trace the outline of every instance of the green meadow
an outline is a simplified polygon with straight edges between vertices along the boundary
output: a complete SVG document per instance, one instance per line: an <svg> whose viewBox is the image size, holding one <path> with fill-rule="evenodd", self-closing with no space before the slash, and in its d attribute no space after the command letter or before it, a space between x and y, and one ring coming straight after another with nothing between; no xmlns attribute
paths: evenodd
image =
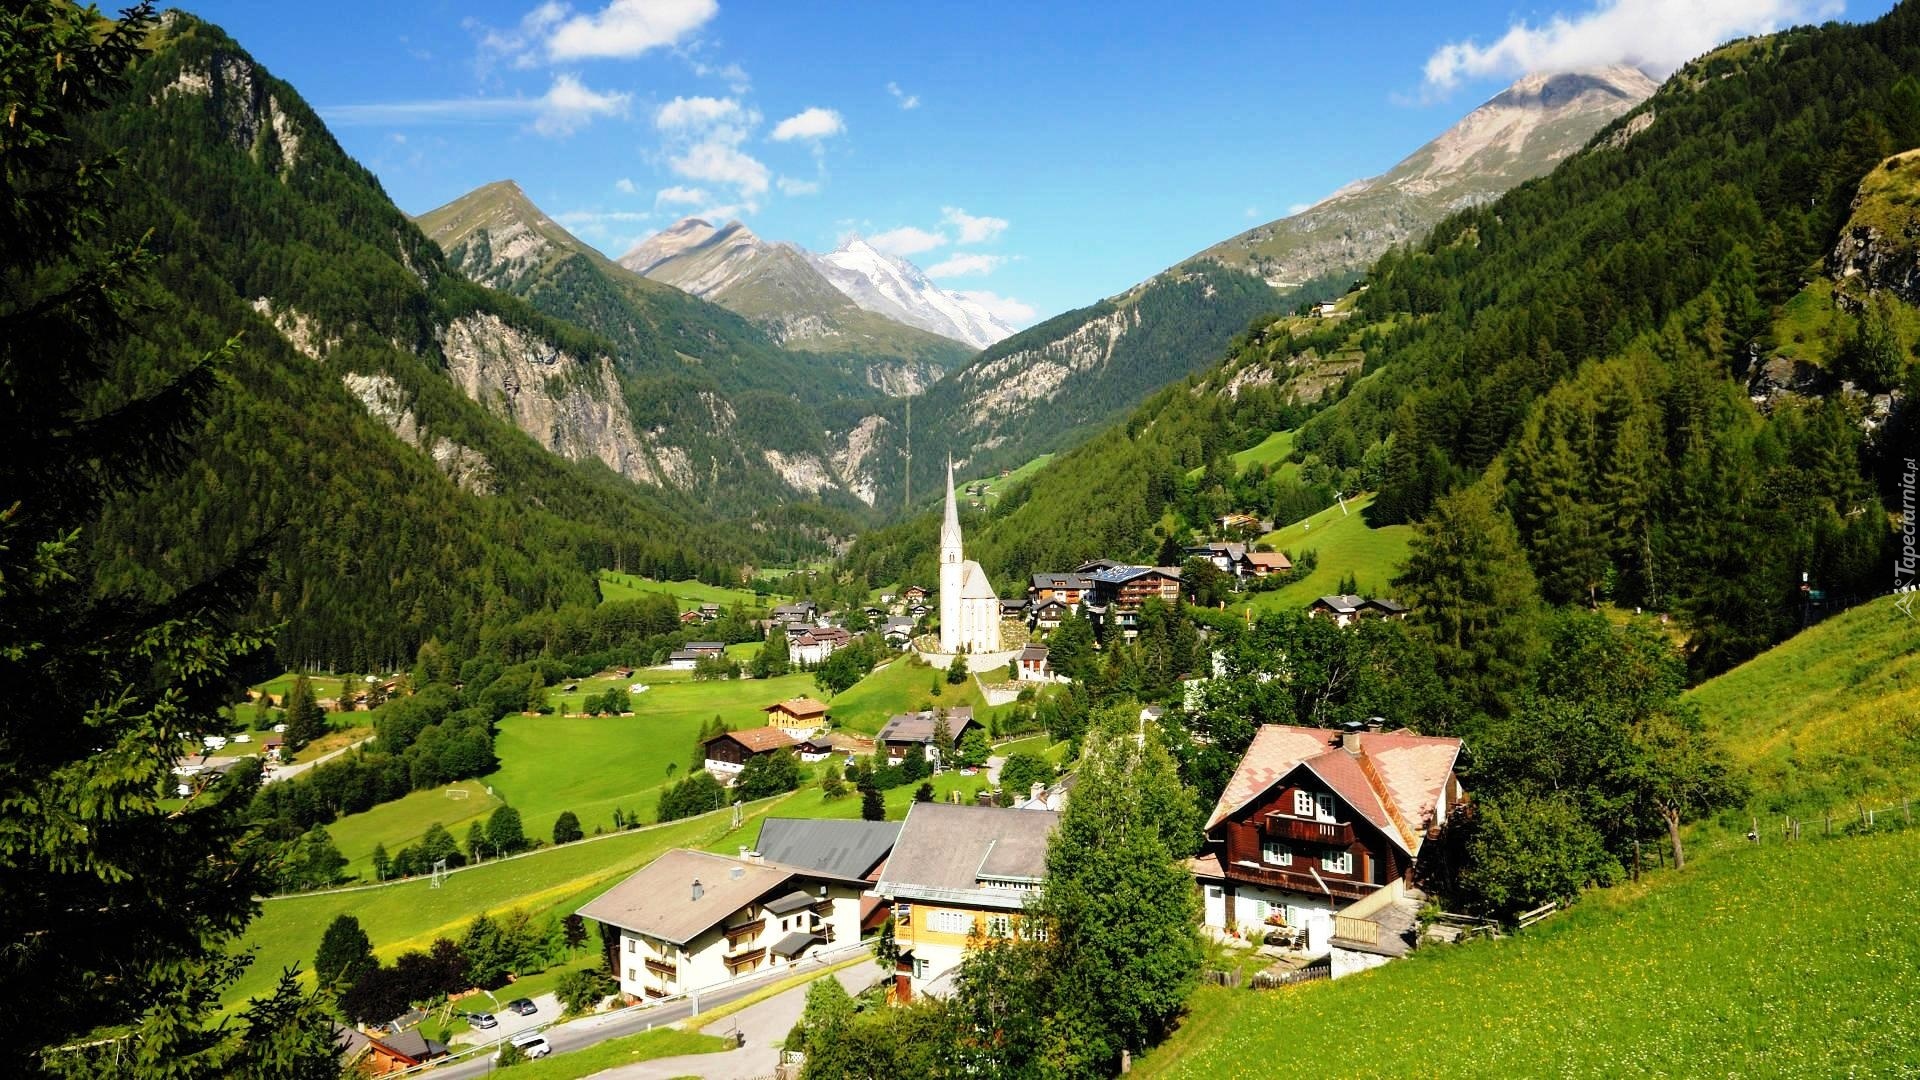
<svg viewBox="0 0 1920 1080"><path fill-rule="evenodd" d="M1910 915L1920 901L1920 875L1897 870L1920 856L1920 829L1878 835L1726 849L1694 863L1684 873L1653 874L1643 884L1590 893L1576 907L1512 938L1421 950L1406 960L1342 980L1267 991L1202 986L1180 1031L1136 1065L1136 1076L1213 1079L1297 1076L1386 1077L1714 1076L1810 1077L1907 1074L1920 1056L1920 925Z"/></svg>
<svg viewBox="0 0 1920 1080"><path fill-rule="evenodd" d="M1832 809L1838 818L1856 814L1859 804L1883 807L1920 794L1920 623L1896 608L1892 597L1881 597L1834 616L1687 693L1734 760L1749 771L1757 793L1753 813L1762 817L1784 813L1812 817Z"/></svg>
<svg viewBox="0 0 1920 1080"><path fill-rule="evenodd" d="M1303 608L1315 598L1335 593L1342 578L1350 574L1355 578L1361 595L1393 597L1391 582L1405 558L1412 533L1410 525L1369 528L1362 512L1372 502L1373 495L1348 499L1344 513L1339 504L1265 535L1260 541L1297 558L1309 550L1318 552L1316 569L1300 581L1274 591L1254 594L1251 605L1260 612Z"/></svg>
<svg viewBox="0 0 1920 1080"><path fill-rule="evenodd" d="M603 601L630 600L648 593L664 593L675 598L681 610L695 608L704 603L716 603L726 608L738 603L749 609L766 607L783 602L785 598L773 596L762 597L748 589L722 587L691 580L664 582L603 569L598 577Z"/></svg>

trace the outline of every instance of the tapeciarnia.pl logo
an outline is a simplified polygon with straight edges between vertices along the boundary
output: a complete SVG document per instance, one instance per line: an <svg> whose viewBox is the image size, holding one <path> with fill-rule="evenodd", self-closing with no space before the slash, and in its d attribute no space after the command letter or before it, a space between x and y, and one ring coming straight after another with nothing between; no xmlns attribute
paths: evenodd
<svg viewBox="0 0 1920 1080"><path fill-rule="evenodd" d="M1913 606L1917 595L1915 579L1920 570L1920 553L1917 548L1916 503L1916 473L1920 473L1914 458L1906 458L1902 478L1901 549L1894 565L1895 579L1896 607L1910 618L1914 617Z"/></svg>

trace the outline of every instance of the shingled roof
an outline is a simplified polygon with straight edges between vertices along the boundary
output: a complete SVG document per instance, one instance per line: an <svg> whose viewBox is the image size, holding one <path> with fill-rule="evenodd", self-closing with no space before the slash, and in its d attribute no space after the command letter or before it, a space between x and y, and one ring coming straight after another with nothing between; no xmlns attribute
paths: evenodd
<svg viewBox="0 0 1920 1080"><path fill-rule="evenodd" d="M793 746L799 741L777 726L763 726L724 732L707 739L703 746L725 739L730 739L738 743L751 753L762 753Z"/></svg>
<svg viewBox="0 0 1920 1080"><path fill-rule="evenodd" d="M883 896L1017 910L1023 906L1028 887L1044 880L1048 840L1060 817L1056 812L934 803L913 803L875 890Z"/></svg>
<svg viewBox="0 0 1920 1080"><path fill-rule="evenodd" d="M1309 770L1369 822L1409 853L1417 852L1431 811L1443 796L1462 745L1460 739L1420 736L1407 731L1348 733L1357 745L1352 752L1343 747L1343 733L1334 730L1267 724L1259 729L1211 813L1206 826L1208 831L1299 769Z"/></svg>
<svg viewBox="0 0 1920 1080"><path fill-rule="evenodd" d="M829 873L848 878L863 878L889 855L900 833L901 823L847 820L770 818L763 821L755 847L764 858L781 864Z"/></svg>
<svg viewBox="0 0 1920 1080"><path fill-rule="evenodd" d="M780 890L791 891L800 870L768 862L755 862L684 849L672 849L579 909L578 915L656 939L684 945L746 906ZM697 898L692 884L700 882Z"/></svg>

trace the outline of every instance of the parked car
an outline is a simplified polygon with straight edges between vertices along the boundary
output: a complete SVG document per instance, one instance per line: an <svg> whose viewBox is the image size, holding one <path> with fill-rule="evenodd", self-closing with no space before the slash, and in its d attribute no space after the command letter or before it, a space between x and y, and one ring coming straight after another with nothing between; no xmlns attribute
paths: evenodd
<svg viewBox="0 0 1920 1080"><path fill-rule="evenodd" d="M552 1047L540 1032L520 1032L507 1040L519 1049L529 1059L539 1058L552 1053ZM499 1051L495 1051L494 1058L499 1058Z"/></svg>
<svg viewBox="0 0 1920 1080"><path fill-rule="evenodd" d="M498 1023L497 1019L490 1013L478 1012L469 1012L465 1014L472 1028L483 1030L496 1027Z"/></svg>
<svg viewBox="0 0 1920 1080"><path fill-rule="evenodd" d="M506 1008L519 1015L526 1016L534 1015L537 1011L537 1006L528 998L518 998L507 1003Z"/></svg>

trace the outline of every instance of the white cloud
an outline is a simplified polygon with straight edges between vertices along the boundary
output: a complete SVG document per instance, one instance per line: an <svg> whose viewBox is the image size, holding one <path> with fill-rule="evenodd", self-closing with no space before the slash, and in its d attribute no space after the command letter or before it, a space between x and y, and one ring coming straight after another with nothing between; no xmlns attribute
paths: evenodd
<svg viewBox="0 0 1920 1080"><path fill-rule="evenodd" d="M585 86L577 76L564 74L557 76L547 92L539 97L490 97L426 100L323 107L320 111L329 124L341 126L400 126L512 122L531 118L533 130L547 136L567 135L599 116L625 115L632 95L622 92L600 92Z"/></svg>
<svg viewBox="0 0 1920 1080"><path fill-rule="evenodd" d="M784 194L790 196L801 196L818 194L822 189L822 183L817 180L803 180L785 176L780 176L775 181L776 187Z"/></svg>
<svg viewBox="0 0 1920 1080"><path fill-rule="evenodd" d="M542 107L534 125L536 131L549 135L567 135L587 123L595 116L625 114L630 97L628 93L604 93L591 90L574 75L562 74L556 78L551 88L542 100Z"/></svg>
<svg viewBox="0 0 1920 1080"><path fill-rule="evenodd" d="M630 178L620 178L615 183L615 189L623 194L631 195L637 194L637 187Z"/></svg>
<svg viewBox="0 0 1920 1080"><path fill-rule="evenodd" d="M800 139L821 139L842 133L845 129L844 121L838 111L817 107L810 107L776 125L770 136L772 140L782 142Z"/></svg>
<svg viewBox="0 0 1920 1080"><path fill-rule="evenodd" d="M911 110L917 108L920 104L920 98L916 95L906 94L896 82L889 81L886 86L887 91L896 101L902 110Z"/></svg>
<svg viewBox="0 0 1920 1080"><path fill-rule="evenodd" d="M1557 14L1538 26L1516 21L1501 38L1484 47L1470 40L1446 44L1432 54L1423 68L1428 89L1446 91L1466 78L1558 71L1625 63L1662 75L1730 38L1772 32L1788 25L1838 15L1844 9L1839 0L1598 0L1591 9L1576 15Z"/></svg>
<svg viewBox="0 0 1920 1080"><path fill-rule="evenodd" d="M671 204L693 205L710 202L712 198L711 194L704 189L686 186L676 185L659 190L656 195L656 205Z"/></svg>
<svg viewBox="0 0 1920 1080"><path fill-rule="evenodd" d="M716 0L613 0L597 14L576 14L552 25L544 47L549 58L556 60L635 57L656 48L674 46L706 24L719 12ZM541 9L557 6L548 2Z"/></svg>
<svg viewBox="0 0 1920 1080"><path fill-rule="evenodd" d="M991 314L1005 322L1016 325L1031 321L1037 313L1031 305L1011 297L1005 297L989 291L956 291L955 294L984 308Z"/></svg>
<svg viewBox="0 0 1920 1080"><path fill-rule="evenodd" d="M1010 256L979 253L954 253L941 262L927 268L926 273L933 278L971 275L987 275L1009 260Z"/></svg>
<svg viewBox="0 0 1920 1080"><path fill-rule="evenodd" d="M742 66L736 62L721 64L711 64L688 58L691 69L696 76L704 78L717 78L727 83L730 90L736 94L744 94L751 87L751 78Z"/></svg>
<svg viewBox="0 0 1920 1080"><path fill-rule="evenodd" d="M946 245L950 240L944 233L932 232L909 226L889 230L866 237L867 243L878 251L898 256L907 256L923 252Z"/></svg>
<svg viewBox="0 0 1920 1080"><path fill-rule="evenodd" d="M735 98L691 97L676 97L656 110L654 120L656 128L664 132L683 131L705 131L724 126L730 128L747 125L758 120L757 114L746 108Z"/></svg>
<svg viewBox="0 0 1920 1080"><path fill-rule="evenodd" d="M1010 226L1008 220L995 217L969 215L962 209L946 206L942 211L942 222L957 229L959 244L976 244L994 240Z"/></svg>
<svg viewBox="0 0 1920 1080"><path fill-rule="evenodd" d="M669 165L675 174L693 180L732 186L745 196L762 195L768 188L771 174L765 165L726 142L710 140L695 144L669 159Z"/></svg>

